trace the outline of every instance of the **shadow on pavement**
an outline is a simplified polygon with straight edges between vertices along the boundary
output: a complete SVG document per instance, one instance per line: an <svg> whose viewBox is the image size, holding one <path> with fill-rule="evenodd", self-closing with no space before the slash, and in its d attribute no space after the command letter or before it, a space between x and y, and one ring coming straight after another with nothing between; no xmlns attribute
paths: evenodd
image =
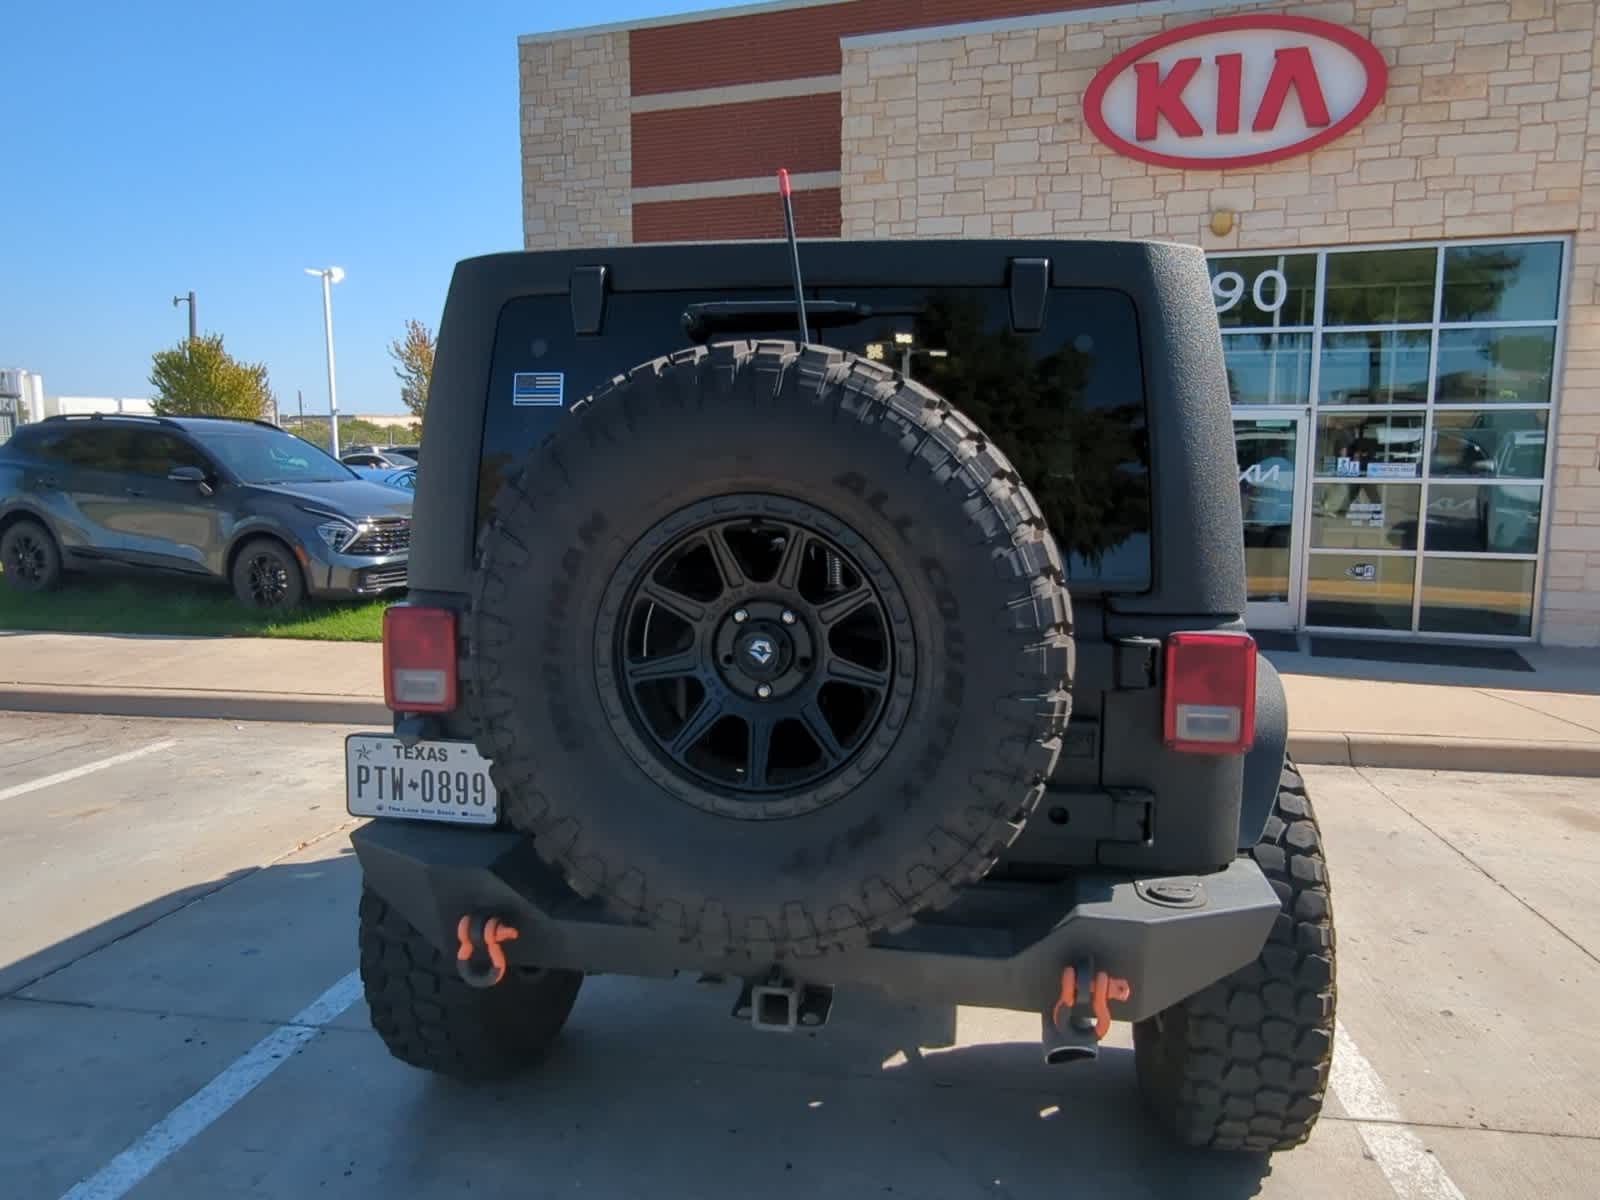
<svg viewBox="0 0 1600 1200"><path fill-rule="evenodd" d="M389 1058L367 1026L360 1001L148 1182L162 1194L197 1196L244 1160L261 1171L251 1195L294 1195L316 1177L360 1176L363 1196L517 1195L843 1197L1195 1197L1240 1200L1258 1193L1271 1168L1265 1158L1178 1151L1149 1123L1137 1100L1132 1051L1109 1045L1095 1064L1045 1067L1033 1016L907 1003L869 993L840 993L829 1026L792 1035L757 1034L728 1016L736 988L600 975L587 980L570 1024L538 1071L506 1085L473 1087L424 1075ZM141 905L5 967L6 992L38 992L44 1002L0 1005L0 1043L11 1045L14 1090L0 1087L0 1109L19 1140L0 1160L11 1178L49 1195L94 1171L252 1043L356 965L355 866L347 852L309 868L289 862L230 874ZM259 1144L296 1148L285 1160L268 1165ZM77 1120L84 1132L64 1155L59 1132ZM116 1072L117 1089L102 1088L105 1070ZM79 1061L87 1052L101 1063L91 1073Z"/></svg>

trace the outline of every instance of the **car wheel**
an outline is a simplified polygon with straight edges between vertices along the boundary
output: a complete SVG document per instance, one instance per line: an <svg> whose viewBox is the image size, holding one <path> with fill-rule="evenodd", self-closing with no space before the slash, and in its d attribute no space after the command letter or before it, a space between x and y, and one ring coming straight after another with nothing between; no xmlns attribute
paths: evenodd
<svg viewBox="0 0 1600 1200"><path fill-rule="evenodd" d="M15 589L28 592L50 591L59 585L62 573L61 555L53 537L43 525L31 520L20 520L11 526L0 540L0 567L8 584Z"/></svg>
<svg viewBox="0 0 1600 1200"><path fill-rule="evenodd" d="M581 972L515 967L499 985L483 991L470 987L460 976L453 961L425 940L400 914L372 892L363 891L359 909L360 972L372 1024L392 1056L412 1066L472 1083L506 1079L538 1063L564 1026L584 978Z"/></svg>
<svg viewBox="0 0 1600 1200"><path fill-rule="evenodd" d="M1275 807L1252 855L1279 896L1281 910L1257 961L1134 1027L1135 1068L1143 1098L1157 1121L1186 1146L1264 1152L1290 1149L1307 1139L1321 1112L1328 1083L1335 1029L1335 943L1328 877L1317 820L1300 773L1291 762L1285 762Z"/></svg>
<svg viewBox="0 0 1600 1200"><path fill-rule="evenodd" d="M271 610L289 609L299 606L305 598L305 581L299 565L291 551L281 543L271 539L261 538L245 544L236 557L232 572L232 583L235 594L241 603L251 608Z"/></svg>

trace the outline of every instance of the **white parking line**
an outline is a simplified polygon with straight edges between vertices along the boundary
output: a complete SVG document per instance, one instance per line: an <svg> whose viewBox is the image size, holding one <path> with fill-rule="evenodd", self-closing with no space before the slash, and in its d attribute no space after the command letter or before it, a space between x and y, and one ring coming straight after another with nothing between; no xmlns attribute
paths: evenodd
<svg viewBox="0 0 1600 1200"><path fill-rule="evenodd" d="M358 972L350 972L284 1025L267 1035L92 1176L85 1178L63 1195L62 1200L117 1200L137 1185L166 1160L231 1109L356 1000L362 991Z"/></svg>
<svg viewBox="0 0 1600 1200"><path fill-rule="evenodd" d="M1462 1192L1412 1130L1400 1123L1403 1119L1379 1076L1340 1023L1336 1023L1335 1048L1330 1076L1332 1089L1397 1196L1404 1200L1466 1200Z"/></svg>
<svg viewBox="0 0 1600 1200"><path fill-rule="evenodd" d="M170 748L177 744L177 739L168 738L148 744L140 748L0 790L0 802L60 783L66 782Z"/></svg>

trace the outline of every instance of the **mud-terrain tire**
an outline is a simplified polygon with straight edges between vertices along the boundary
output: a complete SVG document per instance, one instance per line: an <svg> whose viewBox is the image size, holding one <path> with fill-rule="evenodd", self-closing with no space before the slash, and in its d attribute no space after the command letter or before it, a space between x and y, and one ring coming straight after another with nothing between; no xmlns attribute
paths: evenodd
<svg viewBox="0 0 1600 1200"><path fill-rule="evenodd" d="M638 366L583 401L503 489L482 542L471 612L466 700L508 818L574 888L631 920L710 951L764 959L862 945L873 931L899 929L986 872L1038 803L1068 717L1073 644L1061 559L1037 505L1008 461L972 422L925 388L879 365L830 348L772 341L697 347ZM839 608L814 593L822 561L872 629L876 685L845 680L822 730L816 690L853 671L837 644ZM649 669L651 621L659 618L686 658L673 700L630 673ZM765 710L740 646L789 664ZM847 739L833 721L844 708L878 713ZM663 588L696 563L699 600ZM736 640L745 620L768 631L761 646ZM786 765L780 769L777 726L787 720ZM778 696L793 674L794 701Z"/></svg>
<svg viewBox="0 0 1600 1200"><path fill-rule="evenodd" d="M360 972L373 1026L394 1058L419 1068L469 1082L485 1082L509 1077L535 1064L559 1033L571 1010L583 978L581 972L511 967L504 981L489 989L474 989L459 976L454 963L422 937L403 917L372 892L364 890L359 909Z"/></svg>
<svg viewBox="0 0 1600 1200"><path fill-rule="evenodd" d="M1153 1116L1187 1146L1265 1152L1289 1149L1306 1141L1322 1109L1334 1044L1335 944L1328 877L1316 819L1302 777L1291 761L1285 764L1275 805L1253 856L1279 896L1281 909L1258 960L1192 997L1134 1026L1138 1083Z"/></svg>

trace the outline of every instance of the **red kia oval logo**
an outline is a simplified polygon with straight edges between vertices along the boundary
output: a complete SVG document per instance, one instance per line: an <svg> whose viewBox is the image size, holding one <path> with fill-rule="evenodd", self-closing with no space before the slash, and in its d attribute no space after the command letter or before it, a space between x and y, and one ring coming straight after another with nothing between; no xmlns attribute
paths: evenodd
<svg viewBox="0 0 1600 1200"><path fill-rule="evenodd" d="M1377 47L1353 31L1316 19L1289 16L1251 15L1219 18L1174 29L1142 41L1116 57L1096 74L1084 96L1085 119L1098 138L1124 156L1161 166L1219 168L1263 164L1301 155L1340 137L1360 123L1383 100L1388 68Z"/></svg>

